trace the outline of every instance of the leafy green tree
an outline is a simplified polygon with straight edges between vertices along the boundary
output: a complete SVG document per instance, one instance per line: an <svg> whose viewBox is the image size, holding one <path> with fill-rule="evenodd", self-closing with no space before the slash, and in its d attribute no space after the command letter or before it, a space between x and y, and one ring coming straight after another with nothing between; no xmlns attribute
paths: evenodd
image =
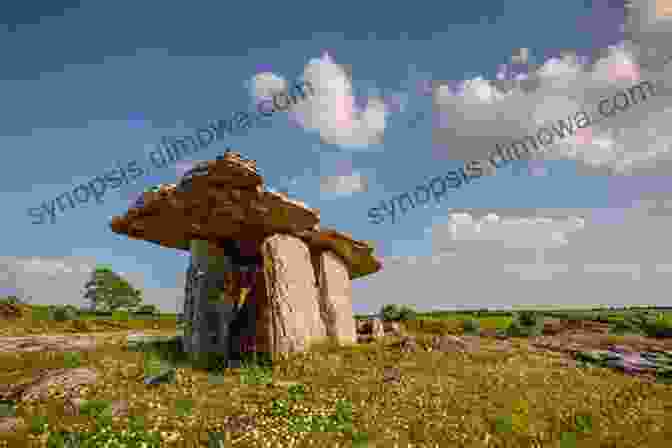
<svg viewBox="0 0 672 448"><path fill-rule="evenodd" d="M85 289L84 298L90 301L95 309L105 309L114 310L120 307L127 307L129 308L138 306L142 300L141 291L133 288L129 283L118 274L106 267L98 267L91 273L91 278L85 285Z"/></svg>

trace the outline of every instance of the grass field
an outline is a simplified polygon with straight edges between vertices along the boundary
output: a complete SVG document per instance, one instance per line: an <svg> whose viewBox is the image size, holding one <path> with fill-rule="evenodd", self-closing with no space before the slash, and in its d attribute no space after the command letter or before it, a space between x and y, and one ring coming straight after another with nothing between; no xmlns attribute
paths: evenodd
<svg viewBox="0 0 672 448"><path fill-rule="evenodd" d="M218 374L183 365L178 368L175 383L151 387L138 380L155 369L155 354L127 351L119 341L111 340L96 351L73 354L49 352L0 353L0 383L26 380L36 369L89 366L102 374L96 384L82 391L84 398L93 400L102 409L117 399L129 400L131 416L143 416L143 421L127 418L107 421L100 412L73 418L64 414L64 400L56 389L50 400L18 405L17 414L29 422L29 431L15 436L27 438L30 444L9 446L47 446L38 444L62 430L73 433L96 434L99 440L121 439L124 430L134 430L137 440L149 440L151 433L162 440L158 446L175 447L206 446L210 433L222 438L222 446L257 447L450 447L562 447L645 448L668 447L672 434L669 418L672 412L672 385L648 383L609 369L568 367L561 364L559 354L531 352L525 338L511 338L511 351L489 349L496 341L483 339L480 350L468 353L427 351L432 334L459 333L461 320L472 316L447 312L408 322L409 333L417 337L421 350L405 354L391 344L395 338L347 347L317 346L308 352L292 354L276 361L272 368L252 365ZM510 316L488 316L478 318L482 328L503 328L510 322ZM231 431L230 420L248 418L254 422L255 430ZM398 368L400 382L387 382L382 379L389 368ZM168 317L161 319L162 325L175 325ZM129 325L150 325L142 319ZM89 446L106 446L101 442Z"/></svg>

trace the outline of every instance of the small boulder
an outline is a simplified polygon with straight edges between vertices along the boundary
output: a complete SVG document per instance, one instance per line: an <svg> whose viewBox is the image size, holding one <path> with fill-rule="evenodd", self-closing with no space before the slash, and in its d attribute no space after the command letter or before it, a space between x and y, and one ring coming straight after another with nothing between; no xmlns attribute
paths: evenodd
<svg viewBox="0 0 672 448"><path fill-rule="evenodd" d="M374 339L372 335L370 334L359 334L357 337L357 343L363 344L372 342Z"/></svg>
<svg viewBox="0 0 672 448"><path fill-rule="evenodd" d="M453 335L445 334L447 335L435 336L432 339L432 347L433 351L448 352L453 352L457 351L462 352L466 350L467 344L459 337Z"/></svg>
<svg viewBox="0 0 672 448"><path fill-rule="evenodd" d="M384 332L389 335L395 336L396 337L400 337L404 335L404 330L403 326L400 322L390 321L384 321L383 324Z"/></svg>
<svg viewBox="0 0 672 448"><path fill-rule="evenodd" d="M401 379L401 372L399 368L395 367L385 367L383 371L383 382L391 382L395 383L400 381Z"/></svg>
<svg viewBox="0 0 672 448"><path fill-rule="evenodd" d="M399 344L398 343L399 347L402 352L414 352L418 351L419 346L415 337L411 336L403 336Z"/></svg>
<svg viewBox="0 0 672 448"><path fill-rule="evenodd" d="M0 301L0 319L12 320L21 318L23 315L23 311L20 305L18 304L7 301Z"/></svg>
<svg viewBox="0 0 672 448"><path fill-rule="evenodd" d="M564 325L560 319L545 319L542 334L547 335L555 335L561 333L564 329Z"/></svg>
<svg viewBox="0 0 672 448"><path fill-rule="evenodd" d="M97 381L98 375L96 371L89 368L76 368L74 369L57 369L53 371L46 372L39 380L24 390L21 396L21 401L42 400L48 400L53 394L49 392L52 388L56 389L66 397L76 396L78 388L93 384Z"/></svg>
<svg viewBox="0 0 672 448"><path fill-rule="evenodd" d="M111 411L112 417L127 417L129 414L129 402L125 400L115 400L111 405Z"/></svg>
<svg viewBox="0 0 672 448"><path fill-rule="evenodd" d="M357 339L359 343L364 343L369 342L374 339L378 339L385 336L385 328L383 322L380 318L375 318L359 321L356 326L358 337Z"/></svg>
<svg viewBox="0 0 672 448"><path fill-rule="evenodd" d="M235 432L250 432L255 430L255 421L254 417L245 415L237 415L233 416L228 416L224 418L224 431Z"/></svg>
<svg viewBox="0 0 672 448"><path fill-rule="evenodd" d="M72 417L81 415L81 410L87 400L77 397L70 397L65 401L64 410L64 415ZM111 403L110 407L111 409L111 417L124 417L129 415L129 402L125 400L118 400Z"/></svg>
<svg viewBox="0 0 672 448"><path fill-rule="evenodd" d="M78 416L80 415L80 411L82 407L86 400L78 397L70 397L65 401L64 408L64 415L71 417Z"/></svg>
<svg viewBox="0 0 672 448"><path fill-rule="evenodd" d="M356 323L356 331L359 335L360 334L370 333L371 329L371 326L369 320L357 320Z"/></svg>
<svg viewBox="0 0 672 448"><path fill-rule="evenodd" d="M26 428L25 420L21 417L13 417L4 417L0 418L0 435L14 433L18 432Z"/></svg>
<svg viewBox="0 0 672 448"><path fill-rule="evenodd" d="M383 322L380 318L375 318L371 320L371 332L372 336L376 339L381 338L385 336L385 332Z"/></svg>

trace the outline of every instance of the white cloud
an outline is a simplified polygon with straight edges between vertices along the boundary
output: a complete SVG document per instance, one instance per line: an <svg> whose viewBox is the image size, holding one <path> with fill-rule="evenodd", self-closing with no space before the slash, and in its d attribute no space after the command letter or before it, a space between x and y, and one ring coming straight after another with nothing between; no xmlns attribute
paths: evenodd
<svg viewBox="0 0 672 448"><path fill-rule="evenodd" d="M652 217L647 207L631 207L623 210L624 217L617 223L600 224L586 223L575 217L580 213L590 214L590 210L574 209L533 209L491 213L479 219L473 216L475 211L468 213L452 213L446 223L433 226L424 236L433 249L431 253L422 255L412 254L383 257L383 270L354 284L353 302L356 309L364 313L377 311L385 303L407 304L423 310L465 307L472 308L495 305L504 308L520 305L575 307L598 305L668 305L669 276L672 271L672 243L667 236L672 220L670 216ZM407 248L422 245L415 242ZM451 256L441 256L442 252Z"/></svg>
<svg viewBox="0 0 672 448"><path fill-rule="evenodd" d="M311 83L315 93L291 106L290 111L296 122L306 130L318 132L323 142L337 145L349 150L362 149L381 143L386 124L387 107L381 99L370 97L366 107L362 111L355 104L351 80L343 67L335 63L326 52L321 58L311 59L304 69L303 80ZM275 90L283 90L287 84L286 79L271 73L263 73L255 76L251 93L257 100Z"/></svg>
<svg viewBox="0 0 672 448"><path fill-rule="evenodd" d="M482 218L476 220L468 213L451 213L447 224L437 224L433 230L435 234L442 235L442 228L444 228L448 241L495 241L504 243L505 247L520 248L549 248L562 246L567 244L567 234L581 229L586 225L582 218L574 217L563 220L554 220L550 218L537 217L533 218L501 218L495 214L489 214Z"/></svg>
<svg viewBox="0 0 672 448"><path fill-rule="evenodd" d="M321 177L320 184L320 191L323 193L332 194L338 196L350 196L354 193L359 192L364 192L368 191L368 186L367 179L361 173L353 172L352 174L346 175L325 176Z"/></svg>
<svg viewBox="0 0 672 448"><path fill-rule="evenodd" d="M672 264L656 264L655 267L655 272L658 273L672 273Z"/></svg>
<svg viewBox="0 0 672 448"><path fill-rule="evenodd" d="M449 158L455 160L485 159L497 143L502 144L536 134L540 127L575 116L578 111L585 111L593 120L592 126L583 130L580 135L556 140L554 144L537 153L537 157L551 160L570 159L582 162L588 167L607 167L617 174L629 174L634 170L648 170L654 168L657 160L671 159L672 133L669 126L672 110L672 62L665 66L665 73L656 72L639 66L640 54L649 48L643 39L638 45L624 42L607 49L604 56L592 63L570 54L548 60L539 67L528 66L527 81L534 83L534 88L524 88L523 81L506 80L511 88L500 87L505 80L491 81L478 77L464 81L458 89L441 84L434 89L435 110L443 120L434 130L434 141L437 146L450 148ZM608 118L600 117L598 106L600 101L645 80L653 82L656 94L645 101L631 101L630 107ZM668 42L672 34L672 28L656 31L665 34ZM507 70L500 70L503 77Z"/></svg>
<svg viewBox="0 0 672 448"><path fill-rule="evenodd" d="M271 98L276 94L287 90L287 82L282 78L270 72L264 72L258 74L253 77L249 84L250 92L251 96L258 99L267 98Z"/></svg>
<svg viewBox="0 0 672 448"><path fill-rule="evenodd" d="M72 268L60 261L35 257L25 261L18 261L17 264L22 267L25 272L44 274L49 276L53 276L65 273L71 273L73 272Z"/></svg>

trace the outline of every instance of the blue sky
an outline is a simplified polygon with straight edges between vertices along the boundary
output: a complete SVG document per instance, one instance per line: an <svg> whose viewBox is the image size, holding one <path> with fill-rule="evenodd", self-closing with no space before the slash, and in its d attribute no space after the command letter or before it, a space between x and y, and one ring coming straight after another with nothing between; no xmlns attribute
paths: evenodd
<svg viewBox="0 0 672 448"><path fill-rule="evenodd" d="M185 164L152 170L121 190L106 192L102 206L91 202L57 215L55 223L32 224L28 211L94 177L134 160L146 170L150 169L147 152L165 136L180 136L239 111L254 110L259 91L307 77L319 85L320 96L288 113L275 113L269 126L228 137L199 152L197 160L213 159L228 147L256 161L267 185L321 210L322 224L373 242L386 267L380 273L354 282L354 311L375 312L384 303L410 304L420 309L484 306L665 303L665 289L672 267L667 244L669 194L670 96L666 91L591 129L591 134L555 146L537 161L516 163L448 194L438 205L410 210L398 223L371 224L366 212L372 207L492 151L495 142L531 134L543 120L564 119L579 107L594 111L599 100L644 79L656 79L667 88L672 64L656 72L638 66L661 55L672 31L669 18L656 16L655 1L646 1L626 12L622 2L570 0L551 2L489 0L453 3L340 2L332 7L299 1L289 5L194 1L177 5L155 2L50 2L49 10L3 10L0 47L5 63L0 71L3 165L0 197L4 206L0 287L31 297L35 303L83 303L80 291L93 265L107 263L145 291L145 300L170 311L180 299L188 258L176 251L114 234L108 227L111 216L124 214L137 192L160 183L174 183ZM539 82L530 92L496 80L503 63ZM339 112L351 98L357 113L339 122ZM427 117L412 127L408 122L420 112ZM449 87L463 83L461 93L449 94Z"/></svg>

